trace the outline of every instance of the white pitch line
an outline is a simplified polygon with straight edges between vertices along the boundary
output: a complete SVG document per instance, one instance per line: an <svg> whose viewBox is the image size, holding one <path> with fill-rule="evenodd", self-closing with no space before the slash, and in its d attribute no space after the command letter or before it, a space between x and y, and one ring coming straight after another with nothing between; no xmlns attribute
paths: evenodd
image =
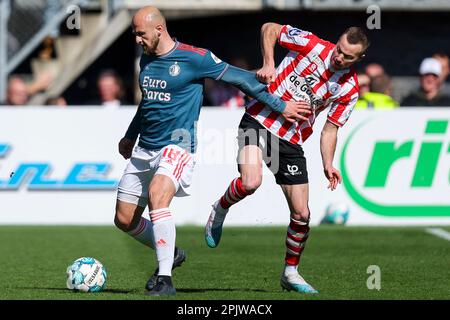
<svg viewBox="0 0 450 320"><path fill-rule="evenodd" d="M448 232L440 228L428 228L424 230L426 231L426 232L434 235L443 239L450 241L450 232Z"/></svg>

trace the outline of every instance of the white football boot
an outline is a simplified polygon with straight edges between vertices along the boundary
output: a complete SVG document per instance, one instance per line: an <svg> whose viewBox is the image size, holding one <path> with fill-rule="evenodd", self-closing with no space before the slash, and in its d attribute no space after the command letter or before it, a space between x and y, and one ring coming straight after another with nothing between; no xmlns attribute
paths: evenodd
<svg viewBox="0 0 450 320"><path fill-rule="evenodd" d="M224 209L220 206L220 202L219 200L214 203L209 218L205 227L205 238L207 245L211 248L217 247L221 239L223 223L226 215L228 213L228 209Z"/></svg>
<svg viewBox="0 0 450 320"><path fill-rule="evenodd" d="M306 282L300 274L296 273L285 274L283 271L280 282L280 284L283 289L289 291L293 291L291 290L301 293L317 293L319 292Z"/></svg>

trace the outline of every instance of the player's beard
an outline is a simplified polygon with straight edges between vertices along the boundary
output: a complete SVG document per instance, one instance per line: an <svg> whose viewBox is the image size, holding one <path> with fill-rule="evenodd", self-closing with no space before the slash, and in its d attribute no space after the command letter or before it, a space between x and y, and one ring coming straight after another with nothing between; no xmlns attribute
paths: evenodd
<svg viewBox="0 0 450 320"><path fill-rule="evenodd" d="M157 48L160 40L158 36L156 36L150 41L149 45L145 44L144 43L143 49L144 53L148 55L152 55L155 54Z"/></svg>

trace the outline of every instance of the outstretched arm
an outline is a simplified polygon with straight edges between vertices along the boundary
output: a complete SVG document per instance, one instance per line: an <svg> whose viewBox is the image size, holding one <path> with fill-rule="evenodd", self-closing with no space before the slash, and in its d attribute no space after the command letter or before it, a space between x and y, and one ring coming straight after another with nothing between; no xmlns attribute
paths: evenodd
<svg viewBox="0 0 450 320"><path fill-rule="evenodd" d="M261 81L265 83L269 83L275 80L275 70L274 49L281 32L282 27L283 26L275 23L265 23L261 28L261 53L263 60L263 65L261 69L257 71L257 78Z"/></svg>
<svg viewBox="0 0 450 320"><path fill-rule="evenodd" d="M218 58L210 51L206 51L197 68L197 79L209 78L226 82L235 86L248 95L267 105L273 110L282 114L288 121L293 122L301 120L308 120L307 117L311 112L311 108L306 102L282 101L279 97L272 95L268 92L265 84L260 83L257 79L255 74L250 72L225 63Z"/></svg>
<svg viewBox="0 0 450 320"><path fill-rule="evenodd" d="M248 95L267 105L275 111L282 113L286 107L286 102L273 95L269 94L266 89L266 85L258 81L254 73L230 65L220 80L233 85L239 88L243 92Z"/></svg>
<svg viewBox="0 0 450 320"><path fill-rule="evenodd" d="M308 103L302 101L298 102L291 101L285 102L278 97L267 92L266 85L265 85L258 81L254 73L229 65L228 69L225 72L220 80L233 85L240 89L241 91L250 96L267 105L273 110L282 114L288 120L292 122L303 120L307 120L307 116L311 113L311 109Z"/></svg>
<svg viewBox="0 0 450 320"><path fill-rule="evenodd" d="M342 182L342 178L340 173L337 169L333 167L333 160L335 152L336 147L337 139L338 126L334 124L329 121L326 121L321 134L320 143L320 147L322 158L324 173L329 182L328 189L329 187L332 191L336 189L337 185Z"/></svg>

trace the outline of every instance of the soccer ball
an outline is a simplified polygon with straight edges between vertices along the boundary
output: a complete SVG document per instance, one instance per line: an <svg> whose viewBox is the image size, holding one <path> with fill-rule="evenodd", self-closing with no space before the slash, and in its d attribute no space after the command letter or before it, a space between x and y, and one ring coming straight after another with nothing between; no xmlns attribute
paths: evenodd
<svg viewBox="0 0 450 320"><path fill-rule="evenodd" d="M91 257L83 257L74 261L67 269L67 288L75 291L90 292L98 292L102 291L105 287L106 283L107 275L105 267L97 260Z"/></svg>
<svg viewBox="0 0 450 320"><path fill-rule="evenodd" d="M331 203L326 209L324 218L323 218L321 223L324 224L329 224L342 225L346 224L347 221L349 217L349 206L345 203L341 202L337 202L335 203Z"/></svg>

